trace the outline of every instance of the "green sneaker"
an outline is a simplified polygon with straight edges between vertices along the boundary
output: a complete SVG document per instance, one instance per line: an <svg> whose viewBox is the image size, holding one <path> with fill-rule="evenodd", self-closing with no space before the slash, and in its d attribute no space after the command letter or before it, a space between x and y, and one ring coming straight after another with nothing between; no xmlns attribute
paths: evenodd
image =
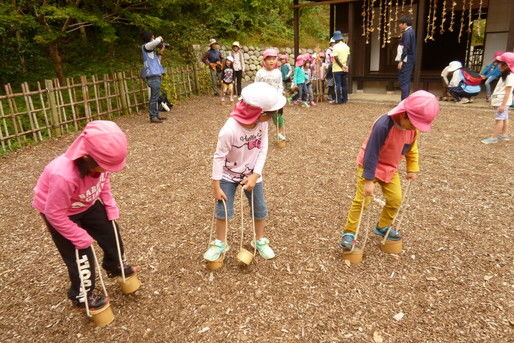
<svg viewBox="0 0 514 343"><path fill-rule="evenodd" d="M481 140L482 143L487 144L493 144L498 142L498 139L496 138L488 138Z"/></svg>
<svg viewBox="0 0 514 343"><path fill-rule="evenodd" d="M497 139L500 140L506 141L510 141L510 137L508 136L498 136Z"/></svg>
<svg viewBox="0 0 514 343"><path fill-rule="evenodd" d="M275 254L273 250L269 245L270 241L266 238L262 238L256 241L256 245L254 241L251 242L252 247L256 247L257 250L261 256L265 259L271 259L275 257Z"/></svg>
<svg viewBox="0 0 514 343"><path fill-rule="evenodd" d="M215 261L219 258L221 254L229 250L229 246L224 242L221 241L217 239L216 239L210 243L209 246L208 250L204 253L203 258L209 261Z"/></svg>

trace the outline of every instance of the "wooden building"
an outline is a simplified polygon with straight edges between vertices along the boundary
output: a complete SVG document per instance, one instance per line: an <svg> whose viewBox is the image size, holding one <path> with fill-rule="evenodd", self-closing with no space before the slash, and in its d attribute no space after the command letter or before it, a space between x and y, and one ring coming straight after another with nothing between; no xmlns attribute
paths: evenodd
<svg viewBox="0 0 514 343"><path fill-rule="evenodd" d="M366 83L383 84L388 91L397 88L397 73L395 58L400 34L397 19L402 13L411 15L413 19L413 27L416 32L417 42L415 69L413 75L414 89L434 89L440 86L440 72L451 60L458 60L477 71L490 62L496 50L514 51L514 0L336 0L328 1L318 0L304 1L294 0L291 6L294 12L295 51L297 55L299 39L298 33L301 22L301 7L330 5L330 34L337 29L348 35L348 44L351 49L349 78L350 88L364 89Z"/></svg>

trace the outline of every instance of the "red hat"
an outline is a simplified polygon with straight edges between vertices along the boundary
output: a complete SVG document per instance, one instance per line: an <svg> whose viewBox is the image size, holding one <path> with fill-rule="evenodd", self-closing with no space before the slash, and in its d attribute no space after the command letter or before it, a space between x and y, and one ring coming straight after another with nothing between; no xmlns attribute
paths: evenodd
<svg viewBox="0 0 514 343"><path fill-rule="evenodd" d="M509 68L512 71L510 72L514 72L514 53L512 52L506 52L500 55L501 56L496 57L496 60L506 63Z"/></svg>
<svg viewBox="0 0 514 343"><path fill-rule="evenodd" d="M111 172L116 172L122 170L125 166L128 149L127 137L115 122L103 120L97 120L88 123L81 134L75 140L65 153L65 156L72 160L78 159L83 156L87 155L94 159L100 167Z"/></svg>
<svg viewBox="0 0 514 343"><path fill-rule="evenodd" d="M409 119L413 126L417 129L423 132L429 132L433 121L439 113L440 108L439 103L433 94L423 90L420 90L413 93L401 102L387 114L391 116L401 113L406 112Z"/></svg>

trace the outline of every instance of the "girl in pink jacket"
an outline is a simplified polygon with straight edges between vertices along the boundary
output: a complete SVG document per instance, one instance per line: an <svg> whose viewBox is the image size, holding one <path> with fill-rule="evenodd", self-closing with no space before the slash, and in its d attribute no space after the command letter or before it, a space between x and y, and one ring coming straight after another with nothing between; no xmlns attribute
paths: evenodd
<svg viewBox="0 0 514 343"><path fill-rule="evenodd" d="M110 173L122 170L125 165L128 146L126 136L114 122L98 120L88 123L82 133L75 140L65 153L57 157L45 167L34 189L33 207L39 211L67 268L71 284L67 295L76 308L85 308L85 299L81 294L79 273L83 276L84 284L88 295L87 299L90 310L99 309L110 300L101 295L93 295L95 284L95 264L90 246L95 238L104 252L103 267L110 277L120 276L121 272L112 222L119 217L119 210L111 192ZM132 275L139 268L126 265L124 269L125 275ZM79 250L79 268L76 261L75 249ZM123 245L120 240L121 253L123 254Z"/></svg>

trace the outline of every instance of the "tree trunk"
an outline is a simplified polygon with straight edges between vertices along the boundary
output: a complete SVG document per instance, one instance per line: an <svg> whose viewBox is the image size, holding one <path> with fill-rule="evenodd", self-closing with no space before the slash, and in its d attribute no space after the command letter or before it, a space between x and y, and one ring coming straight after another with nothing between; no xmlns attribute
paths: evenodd
<svg viewBox="0 0 514 343"><path fill-rule="evenodd" d="M80 32L81 38L83 42L87 42L87 37L86 30L84 26L81 26L79 30Z"/></svg>
<svg viewBox="0 0 514 343"><path fill-rule="evenodd" d="M21 34L19 29L16 30L17 49L19 57L21 67L23 75L24 74L28 73L27 72L26 62L24 56L21 52L22 47L21 44Z"/></svg>
<svg viewBox="0 0 514 343"><path fill-rule="evenodd" d="M54 68L58 79L61 84L64 84L64 75L63 70L62 61L58 48L57 42L55 41L51 43L50 43L48 47L49 54L52 59L54 63Z"/></svg>

